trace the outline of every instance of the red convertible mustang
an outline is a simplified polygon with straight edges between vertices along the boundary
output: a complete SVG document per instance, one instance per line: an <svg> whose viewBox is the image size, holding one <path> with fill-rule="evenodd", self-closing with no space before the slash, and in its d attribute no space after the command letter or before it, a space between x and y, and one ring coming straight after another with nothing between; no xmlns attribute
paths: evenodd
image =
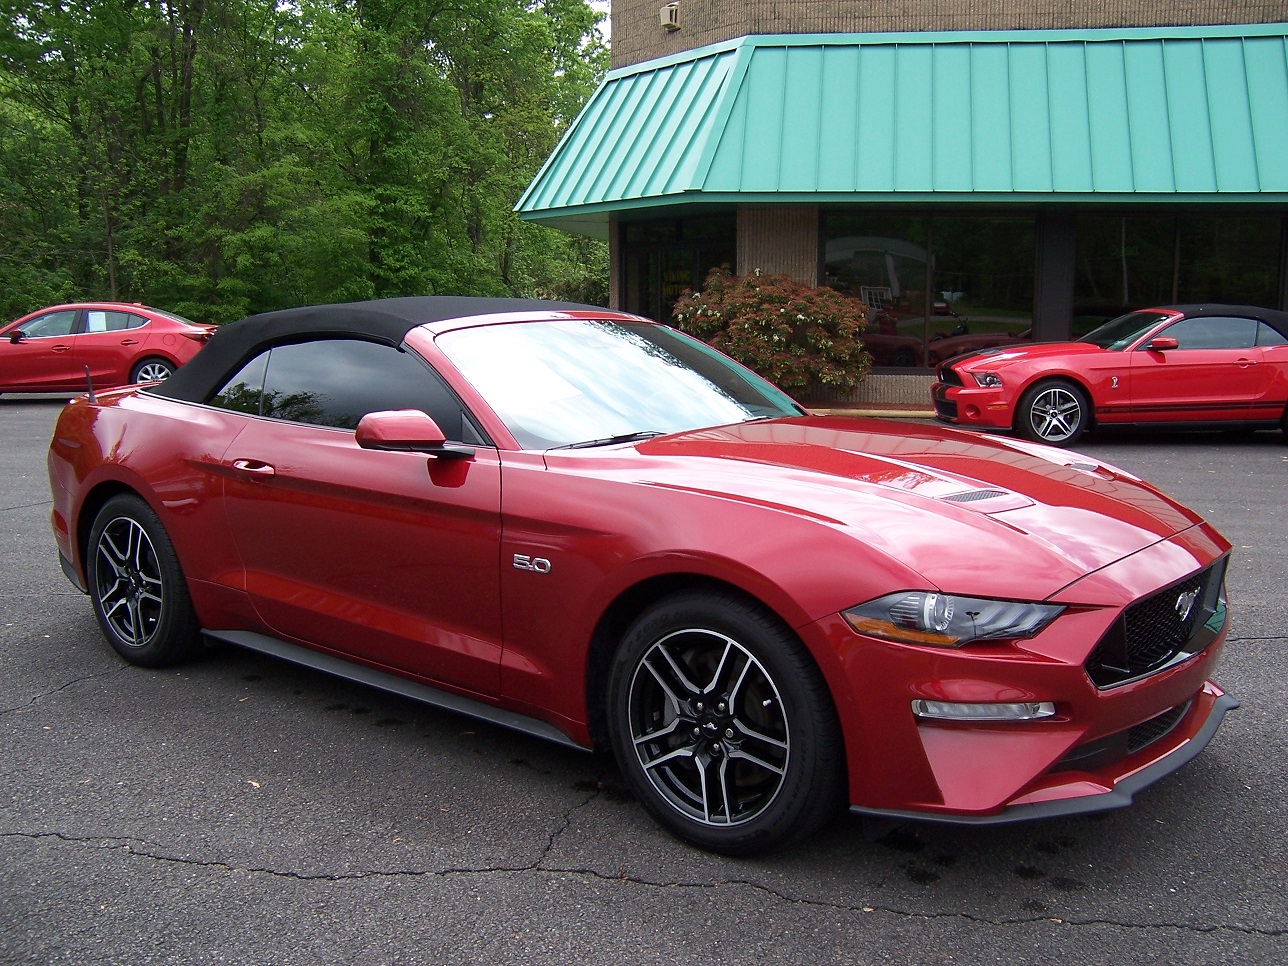
<svg viewBox="0 0 1288 966"><path fill-rule="evenodd" d="M0 392L81 392L87 388L87 368L94 387L102 388L163 380L198 353L215 328L139 304L104 302L61 305L39 310L0 328Z"/></svg>
<svg viewBox="0 0 1288 966"><path fill-rule="evenodd" d="M1228 628L1224 578L1230 544L1197 516L1125 471L1043 446L942 428L810 415L778 390L712 349L664 326L607 309L554 303L438 297L397 299L273 312L223 327L193 362L162 384L74 399L61 414L49 450L53 527L65 574L89 596L106 639L128 662L154 667L194 654L206 639L248 647L578 747L610 747L635 794L661 823L691 843L733 855L763 850L811 832L845 802L864 815L991 823L1113 809L1199 753L1235 702L1210 681Z"/></svg>
<svg viewBox="0 0 1288 966"><path fill-rule="evenodd" d="M937 418L964 426L1011 429L1029 439L1056 445L1072 445L1089 427L1131 424L1158 426L1279 428L1288 433L1288 313L1255 307L1205 304L1144 309L1113 319L1077 341L993 348L954 358L939 366L931 394Z"/></svg>

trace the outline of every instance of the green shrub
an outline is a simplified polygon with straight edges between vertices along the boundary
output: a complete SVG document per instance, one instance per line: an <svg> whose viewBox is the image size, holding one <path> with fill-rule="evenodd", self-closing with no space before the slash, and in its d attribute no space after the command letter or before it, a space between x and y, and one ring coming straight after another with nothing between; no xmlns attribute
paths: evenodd
<svg viewBox="0 0 1288 966"><path fill-rule="evenodd" d="M867 325L866 305L833 290L803 285L784 275L754 274L736 277L727 269L717 268L708 275L700 292L687 290L673 307L673 323L681 330L702 339L787 390L853 390L863 379L871 367L871 357L863 348L860 337Z"/></svg>

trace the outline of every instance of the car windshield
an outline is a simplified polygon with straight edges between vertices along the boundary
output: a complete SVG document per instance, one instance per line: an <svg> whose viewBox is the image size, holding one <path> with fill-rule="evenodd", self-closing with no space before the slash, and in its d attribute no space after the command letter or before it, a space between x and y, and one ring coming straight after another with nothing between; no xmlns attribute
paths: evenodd
<svg viewBox="0 0 1288 966"><path fill-rule="evenodd" d="M1115 350L1122 350L1135 341L1147 330L1151 328L1167 317L1167 313L1143 311L1126 314L1107 322L1076 341L1094 344L1106 349Z"/></svg>
<svg viewBox="0 0 1288 966"><path fill-rule="evenodd" d="M533 449L598 445L759 418L801 415L800 407L779 390L698 341L658 324L564 319L474 327L443 333L436 344L485 398L522 447Z"/></svg>

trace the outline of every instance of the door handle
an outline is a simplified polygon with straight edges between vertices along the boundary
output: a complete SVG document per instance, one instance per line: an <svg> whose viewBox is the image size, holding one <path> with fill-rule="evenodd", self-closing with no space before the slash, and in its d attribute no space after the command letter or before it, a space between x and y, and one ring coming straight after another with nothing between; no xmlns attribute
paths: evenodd
<svg viewBox="0 0 1288 966"><path fill-rule="evenodd" d="M1239 358L1236 363L1239 368L1246 369L1256 365L1257 361L1255 359Z"/></svg>
<svg viewBox="0 0 1288 966"><path fill-rule="evenodd" d="M65 352L70 350L71 346L64 344L57 344L52 347L52 351L57 352Z"/></svg>
<svg viewBox="0 0 1288 966"><path fill-rule="evenodd" d="M257 479L268 479L275 476L275 468L271 465L254 459L237 459L232 462L232 469L240 474Z"/></svg>
<svg viewBox="0 0 1288 966"><path fill-rule="evenodd" d="M130 339L123 339L120 344L123 346L133 346L139 344L138 340Z"/></svg>

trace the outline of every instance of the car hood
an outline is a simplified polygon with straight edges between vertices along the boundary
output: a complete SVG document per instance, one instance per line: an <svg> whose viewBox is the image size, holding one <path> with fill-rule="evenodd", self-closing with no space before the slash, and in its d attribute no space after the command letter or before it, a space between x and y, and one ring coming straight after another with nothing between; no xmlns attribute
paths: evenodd
<svg viewBox="0 0 1288 966"><path fill-rule="evenodd" d="M1043 599L1094 571L1202 522L1200 518L1128 473L1068 451L929 425L840 417L803 417L741 424L661 437L635 444L649 479L639 480L811 517L830 526L847 528L868 547L921 574L941 589L954 591L968 573L972 592Z"/></svg>
<svg viewBox="0 0 1288 966"><path fill-rule="evenodd" d="M973 370L1001 368L1018 363L1040 361L1057 357L1064 359L1103 354L1109 351L1091 343L1077 342L1052 342L987 348L957 356L947 362L954 368L965 368Z"/></svg>

